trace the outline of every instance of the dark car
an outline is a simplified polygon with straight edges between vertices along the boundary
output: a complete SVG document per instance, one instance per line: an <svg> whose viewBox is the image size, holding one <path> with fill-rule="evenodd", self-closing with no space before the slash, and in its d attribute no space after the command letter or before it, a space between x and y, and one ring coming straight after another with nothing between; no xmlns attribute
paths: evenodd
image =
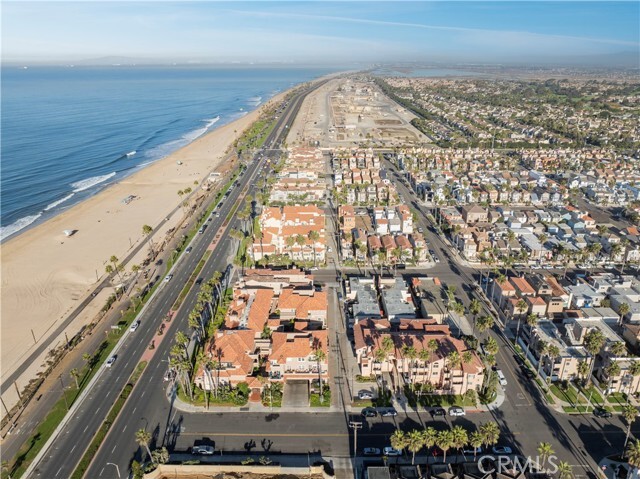
<svg viewBox="0 0 640 479"><path fill-rule="evenodd" d="M532 379L535 377L535 373L529 368L525 366L521 367L523 374L526 378Z"/></svg>
<svg viewBox="0 0 640 479"><path fill-rule="evenodd" d="M430 410L431 417L446 416L446 410L443 408L434 408Z"/></svg>
<svg viewBox="0 0 640 479"><path fill-rule="evenodd" d="M364 408L361 413L363 417L377 417L378 413L377 412L374 408Z"/></svg>
<svg viewBox="0 0 640 479"><path fill-rule="evenodd" d="M612 417L612 413L605 408L602 407L598 407L594 409L593 413L596 417L603 418L610 418Z"/></svg>

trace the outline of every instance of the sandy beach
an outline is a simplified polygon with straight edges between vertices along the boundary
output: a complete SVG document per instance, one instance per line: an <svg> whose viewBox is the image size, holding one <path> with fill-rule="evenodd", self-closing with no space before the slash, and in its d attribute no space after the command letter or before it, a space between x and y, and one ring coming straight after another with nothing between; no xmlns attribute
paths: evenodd
<svg viewBox="0 0 640 479"><path fill-rule="evenodd" d="M124 259L132 248L145 239L142 234L142 226L148 224L155 228L173 210L182 203L177 191L189 187L195 189L200 187L211 171L219 167L225 152L246 127L258 118L265 106L284 97L283 92L258 109L231 123L220 127L183 148L100 192L96 195L49 220L5 242L0 248L1 278L1 344L0 360L2 381L14 371L34 348L34 337L39 342L48 337L75 306L90 294L97 282L105 276L105 267L111 255ZM69 337L76 333L82 325L90 321L104 304L106 295L100 294L67 329ZM158 239L181 218L183 209L179 208L156 235ZM39 370L42 360L34 362L18 383L21 388ZM141 263L147 251L144 247L131 264ZM63 230L78 230L72 237L66 237ZM134 194L136 199L126 204L123 199ZM200 186L193 186L196 180Z"/></svg>

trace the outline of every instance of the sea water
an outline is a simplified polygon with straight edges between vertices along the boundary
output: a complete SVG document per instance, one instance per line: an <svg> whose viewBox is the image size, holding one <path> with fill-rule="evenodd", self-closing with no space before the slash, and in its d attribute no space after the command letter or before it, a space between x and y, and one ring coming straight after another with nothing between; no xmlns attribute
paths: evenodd
<svg viewBox="0 0 640 479"><path fill-rule="evenodd" d="M1 111L0 239L5 239L60 212L130 174L186 145L210 130L239 118L259 106L278 93L298 84L328 73L333 69L271 66L177 66L41 67L2 66Z"/></svg>

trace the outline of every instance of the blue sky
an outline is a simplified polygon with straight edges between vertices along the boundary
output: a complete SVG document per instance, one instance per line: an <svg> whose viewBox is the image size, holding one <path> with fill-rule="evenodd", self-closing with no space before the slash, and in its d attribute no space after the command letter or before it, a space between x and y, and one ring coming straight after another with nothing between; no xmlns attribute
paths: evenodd
<svg viewBox="0 0 640 479"><path fill-rule="evenodd" d="M176 61L235 61L358 62L412 61L477 62L520 62L608 56L625 52L638 58L640 35L640 2L475 1L421 2L415 1L393 2L331 2L319 1L297 2L113 2L18 2L4 1L2 7L2 58L6 61L69 61L106 56L121 56Z"/></svg>

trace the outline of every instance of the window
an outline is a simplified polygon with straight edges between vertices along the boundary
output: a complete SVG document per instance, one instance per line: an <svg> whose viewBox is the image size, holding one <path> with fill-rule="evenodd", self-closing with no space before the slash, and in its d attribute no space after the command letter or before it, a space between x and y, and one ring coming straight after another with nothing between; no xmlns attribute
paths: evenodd
<svg viewBox="0 0 640 479"><path fill-rule="evenodd" d="M300 362L302 362L306 361L306 358L302 357L299 357L298 360Z"/></svg>

